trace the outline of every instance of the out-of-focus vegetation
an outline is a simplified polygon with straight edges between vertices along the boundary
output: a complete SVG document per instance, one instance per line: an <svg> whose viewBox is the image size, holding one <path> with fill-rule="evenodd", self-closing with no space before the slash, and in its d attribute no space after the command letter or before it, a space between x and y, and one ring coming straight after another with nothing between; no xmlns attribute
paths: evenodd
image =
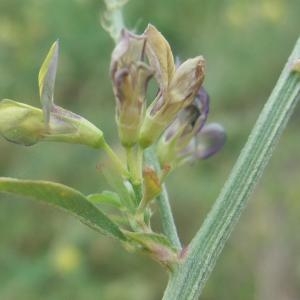
<svg viewBox="0 0 300 300"><path fill-rule="evenodd" d="M182 241L187 243L200 225L217 195L275 82L299 33L299 20L300 2L296 0L227 1L165 0L140 1L131 0L125 10L125 18L128 26L141 32L149 21L158 27L169 40L175 53L183 59L200 54L205 56L207 63L207 74L205 85L211 96L211 111L209 119L223 124L228 134L228 143L216 158L179 169L168 180L172 204ZM156 300L161 297L167 278L159 266L144 257L127 253L113 241L99 235L67 215L52 208L25 200L1 194L0 203L0 299L50 299ZM26 0L0 0L0 98L8 98L38 106L37 72L50 45L56 38L60 38L61 52L56 88L56 100L58 104L82 115L98 125L106 134L107 140L118 147L116 128L114 122L114 102L108 71L113 43L100 25L99 14L105 9L101 0ZM300 145L299 141L300 111L298 107L257 190L254 194L247 210L230 240L204 292L202 299L296 300L300 298L300 187ZM81 146L41 143L28 149L0 140L0 175L20 178L53 180L67 184L86 193L96 192L108 187L96 167L102 154Z"/></svg>

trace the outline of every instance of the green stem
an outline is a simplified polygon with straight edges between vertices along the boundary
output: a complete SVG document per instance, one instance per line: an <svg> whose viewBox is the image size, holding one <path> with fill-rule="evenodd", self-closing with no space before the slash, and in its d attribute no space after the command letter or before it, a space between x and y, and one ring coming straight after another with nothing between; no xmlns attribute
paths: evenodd
<svg viewBox="0 0 300 300"><path fill-rule="evenodd" d="M182 249L181 243L179 238L178 235L177 230L172 213L169 201L167 190L165 185L163 185L163 189L161 194L157 197L158 206L159 208L159 212L161 216L162 223L162 227L163 231L169 238L174 247L179 251L183 250Z"/></svg>
<svg viewBox="0 0 300 300"><path fill-rule="evenodd" d="M105 151L111 160L115 167L122 176L128 178L129 176L129 174L126 168L120 159L112 149L105 141L102 146L102 149L105 150Z"/></svg>
<svg viewBox="0 0 300 300"><path fill-rule="evenodd" d="M178 235L171 208L166 187L163 184L163 190L161 194L157 197L157 201L161 218L162 226L164 234L169 238L174 247L180 251L182 248ZM160 167L155 155L153 149L149 148L145 150L145 160L151 165L158 171L160 170Z"/></svg>
<svg viewBox="0 0 300 300"><path fill-rule="evenodd" d="M133 185L140 186L142 182L142 175L143 157L143 153L142 149L138 146L137 145L132 147L126 148L127 158L128 170L129 168L130 175Z"/></svg>
<svg viewBox="0 0 300 300"><path fill-rule="evenodd" d="M122 11L123 6L127 3L128 0L104 0L107 9L103 17L102 24L102 25L106 31L107 30L110 35L116 43L118 42L120 35L121 32L124 27L124 23Z"/></svg>
<svg viewBox="0 0 300 300"><path fill-rule="evenodd" d="M216 261L247 203L248 197L253 190L261 176L271 156L280 136L288 121L300 97L300 79L299 72L294 66L294 72L292 68L295 62L300 59L300 39L299 39L271 95L263 109L232 171L219 196L201 228L192 241L187 251L186 257L171 276L163 298L165 300L193 300L198 299L205 284L215 265Z"/></svg>

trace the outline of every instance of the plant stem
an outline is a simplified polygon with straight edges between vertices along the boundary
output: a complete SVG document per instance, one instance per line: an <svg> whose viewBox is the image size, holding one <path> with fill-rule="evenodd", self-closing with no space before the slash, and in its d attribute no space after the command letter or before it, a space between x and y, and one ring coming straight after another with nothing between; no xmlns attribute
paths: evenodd
<svg viewBox="0 0 300 300"><path fill-rule="evenodd" d="M182 248L180 240L178 236L177 229L174 220L170 205L169 199L167 191L165 184L163 184L162 188L163 188L162 192L157 198L158 205L159 209L159 212L161 216L162 226L163 231L170 240L173 245L178 251L182 251Z"/></svg>
<svg viewBox="0 0 300 300"><path fill-rule="evenodd" d="M120 174L124 177L128 178L129 176L129 174L126 168L120 159L112 149L105 141L102 146L102 149L105 150L105 151L111 160L114 165L116 169L119 173Z"/></svg>
<svg viewBox="0 0 300 300"><path fill-rule="evenodd" d="M126 4L128 0L104 0L107 9L103 17L102 21L102 25L108 32L115 42L116 43L118 42L119 38L121 32L124 27L124 23L122 11L122 7Z"/></svg>
<svg viewBox="0 0 300 300"><path fill-rule="evenodd" d="M142 179L142 175L143 155L143 150L137 145L125 149L127 150L126 151L127 157L128 170L129 169L131 179L133 184L138 186L141 185Z"/></svg>
<svg viewBox="0 0 300 300"><path fill-rule="evenodd" d="M253 190L261 176L273 152L274 148L294 109L296 104L300 97L300 74L296 67L295 63L300 57L300 39L298 39L295 47L271 95L263 109L232 171L219 196L201 228L197 233L190 245L184 260L171 275L163 299L166 300L193 300L198 299L205 284L215 265L217 259L247 203L248 197Z"/></svg>
<svg viewBox="0 0 300 300"><path fill-rule="evenodd" d="M163 189L161 194L157 197L157 201L161 218L162 226L164 234L169 238L174 247L180 251L182 248L178 235L171 208L168 197L167 189L166 189L165 185L163 185ZM160 167L155 155L153 149L149 148L145 150L145 160L156 169L157 173L158 172L160 171Z"/></svg>

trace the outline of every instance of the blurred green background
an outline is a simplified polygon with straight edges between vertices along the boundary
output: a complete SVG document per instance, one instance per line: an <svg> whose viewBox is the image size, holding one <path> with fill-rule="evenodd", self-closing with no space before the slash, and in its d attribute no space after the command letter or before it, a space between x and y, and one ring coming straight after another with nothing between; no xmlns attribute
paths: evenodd
<svg viewBox="0 0 300 300"><path fill-rule="evenodd" d="M211 95L211 111L209 120L222 123L227 130L228 141L223 151L213 159L182 168L173 173L168 180L170 195L181 238L186 244L201 224L229 173L299 34L300 0L225 1L207 0L153 0L149 1L131 0L125 10L125 16L128 27L142 32L149 21L158 27L168 39L175 53L183 59L201 54L205 56L207 63L205 86ZM145 257L126 253L118 243L99 235L64 213L50 207L23 199L1 194L0 207L0 300L22 300L49 299L160 300L167 278L160 267ZM0 0L0 98L8 98L38 106L37 73L50 45L55 39L60 38L61 50L56 89L56 103L84 116L103 129L110 143L118 147L116 127L114 121L114 102L108 72L113 43L100 24L100 15L105 8L100 0ZM253 299L258 300L300 300L300 156L299 128L300 124L300 106L298 106L256 191L252 196L248 207L222 254L201 298L205 300ZM96 166L101 154L81 146L42 143L28 148L10 144L0 139L0 175L20 178L52 180L69 185L86 193L101 191L106 185Z"/></svg>

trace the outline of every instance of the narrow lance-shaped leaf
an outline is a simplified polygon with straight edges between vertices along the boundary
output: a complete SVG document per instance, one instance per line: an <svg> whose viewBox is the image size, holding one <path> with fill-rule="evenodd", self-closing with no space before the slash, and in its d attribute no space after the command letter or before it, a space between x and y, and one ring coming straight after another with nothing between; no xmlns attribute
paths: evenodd
<svg viewBox="0 0 300 300"><path fill-rule="evenodd" d="M114 223L104 214L89 202L85 196L78 191L64 185L52 182L42 181L20 180L11 178L1 177L0 180L0 192L6 192L21 196L29 197L33 199L45 202L61 208L69 212L79 218L84 223L90 227L107 235L112 236L121 240L126 240L126 238L115 223Z"/></svg>
<svg viewBox="0 0 300 300"><path fill-rule="evenodd" d="M120 198L118 194L114 192L110 191L104 191L101 193L97 193L88 195L87 198L88 200L94 204L109 204L116 207L120 208L122 206Z"/></svg>

